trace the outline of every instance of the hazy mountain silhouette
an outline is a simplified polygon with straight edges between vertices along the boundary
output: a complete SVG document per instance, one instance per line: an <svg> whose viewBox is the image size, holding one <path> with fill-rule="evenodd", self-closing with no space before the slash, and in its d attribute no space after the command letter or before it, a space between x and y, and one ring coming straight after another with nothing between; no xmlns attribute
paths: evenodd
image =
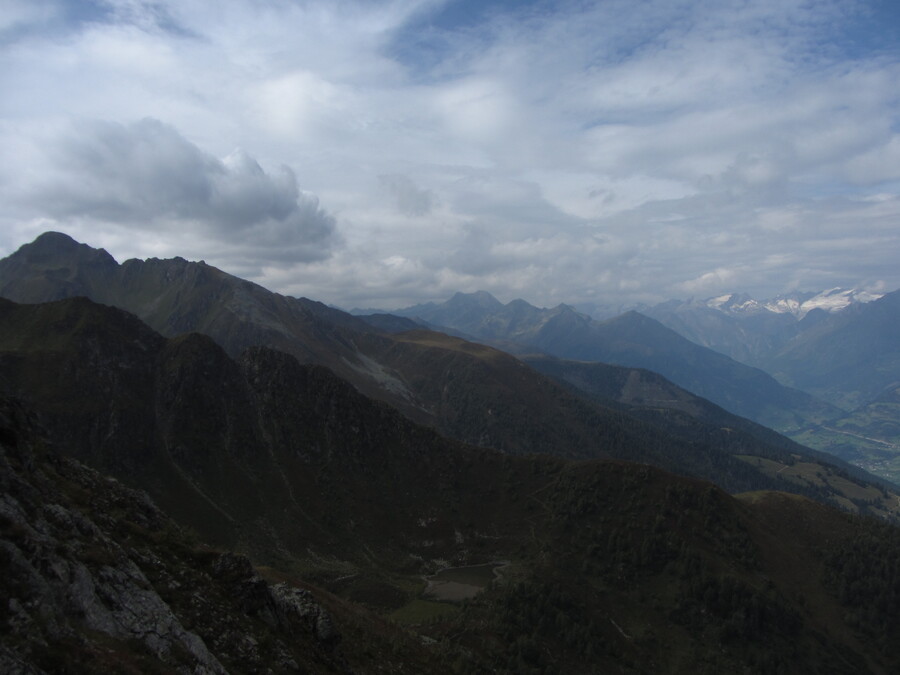
<svg viewBox="0 0 900 675"><path fill-rule="evenodd" d="M596 321L566 305L560 305L551 309L538 309L519 299L506 305L486 301L484 292L470 295L458 294L445 303L418 306L395 312L401 316L420 318L434 325L447 327L508 348L511 341L520 345L520 351L535 350L566 359L594 361L653 370L682 387L717 404L731 412L783 431L795 429L839 415L839 410L801 391L784 387L763 371L742 364L729 357L691 342L655 320L633 311L606 321Z"/></svg>

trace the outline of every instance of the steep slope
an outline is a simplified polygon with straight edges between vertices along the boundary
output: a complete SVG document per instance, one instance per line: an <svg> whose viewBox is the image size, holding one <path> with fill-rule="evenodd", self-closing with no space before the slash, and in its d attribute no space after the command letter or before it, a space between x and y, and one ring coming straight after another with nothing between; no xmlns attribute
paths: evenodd
<svg viewBox="0 0 900 675"><path fill-rule="evenodd" d="M357 351L351 342L354 332L369 330L364 323L314 301L280 296L250 282L234 277L204 263L189 262L181 258L168 259L129 260L120 265L105 252L76 242L64 233L47 232L0 262L0 296L22 303L39 303L68 297L83 296L100 303L115 306L133 313L155 330L168 337L188 332L199 332L210 335L234 357L253 345L267 345L292 353L303 361L322 363L337 371L353 374Z"/></svg>
<svg viewBox="0 0 900 675"><path fill-rule="evenodd" d="M365 397L326 370L272 350L254 347L236 363L209 339L194 335L166 341L120 310L74 299L32 307L3 303L1 380L31 400L59 448L112 467L128 482L169 503L179 521L191 523L201 537L230 542L271 566L258 573L272 580L301 577L340 596L266 587L246 563L157 530L145 500L135 516L126 497L109 498L112 483L65 459L41 495L29 502L4 484L3 505L17 500L4 534L28 560L46 545L56 558L26 563L49 579L64 564L85 566L105 607L115 607L116 569L127 564L116 547L137 565L162 602L159 617L172 615L226 667L236 671L291 670L290 657L300 669L325 673L347 665L354 670L521 673L544 669L637 673L758 672L890 673L900 664L900 579L892 562L900 552L899 530L885 524L869 523L795 497L756 493L737 500L708 483L675 476L652 467L617 461L568 462L550 457L513 457L449 442ZM163 668L196 663L173 647L141 662L142 647L96 636L89 619L66 619L73 634L89 638L62 655L84 672L108 665L93 656L97 644L119 648L123 664L145 670L161 660ZM493 582L472 580L477 567L449 570L475 593L462 605L428 593L421 577L451 565L501 564L505 566ZM4 657L29 665L39 662L38 639L5 616ZM83 511L109 537L80 549L54 505ZM54 593L42 595L45 611L60 617L80 577L56 576ZM24 585L6 582L3 606L20 618ZM363 611L363 606L405 622L414 635L393 631ZM16 427L0 432L3 448L24 448L27 436ZM325 606L343 640L337 653L329 646L332 635L316 607ZM32 482L35 463L18 454L14 470ZM189 641L174 627L138 636ZM4 559L4 571L28 568L15 553ZM294 613L278 611L282 595L301 605ZM34 543L21 534L29 526L46 537ZM298 617L299 625L277 623L281 614ZM285 644L281 630L295 630L294 643Z"/></svg>
<svg viewBox="0 0 900 675"><path fill-rule="evenodd" d="M216 542L252 551L282 548L294 554L319 545L334 548L346 530L323 528L320 518L338 508L326 495L348 461L390 473L389 453L398 446L404 449L454 446L431 431L413 425L386 406L373 403L321 366L303 366L287 354L261 349L248 352L238 364L208 338L194 333L167 341L128 313L77 298L37 306L0 302L0 377L12 391L28 399L45 418L53 441L67 446L76 458L148 490L166 510ZM269 413L267 388L285 389L275 400L283 410L277 417ZM318 495L312 515L297 503L295 494ZM289 476L284 473L283 464L298 466ZM338 459L331 458L336 448L342 451ZM356 457L350 451L363 446ZM384 485L394 480L384 475Z"/></svg>
<svg viewBox="0 0 900 675"><path fill-rule="evenodd" d="M717 404L734 413L782 431L791 430L838 415L840 411L800 391L784 387L763 371L746 366L728 357L689 341L656 321L636 312L631 312L601 323L564 305L548 310L537 309L522 301L515 301L497 310L477 314L478 309L489 305L481 298L471 302L471 312L465 313L460 310L471 299L458 293L448 304L454 310L445 314L441 305L399 311L398 315L418 317L433 324L446 325L490 342L512 341L561 358L609 363L653 370L682 387ZM461 314L468 319L463 323L448 323Z"/></svg>
<svg viewBox="0 0 900 675"><path fill-rule="evenodd" d="M313 593L304 586L264 582L245 557L199 545L146 496L57 452L43 436L33 416L18 401L0 397L0 573L0 670L6 673L187 672L289 672L352 673L376 660L387 669L407 667L432 672L447 672L439 661L410 636L318 590ZM343 641L339 626L347 631Z"/></svg>
<svg viewBox="0 0 900 675"><path fill-rule="evenodd" d="M871 470L890 479L893 475L886 466L854 465L840 459L835 452L820 452L801 445L763 426L732 414L710 402L678 387L654 372L593 362L569 361L546 356L522 356L522 360L536 370L591 396L605 405L617 407L633 416L652 424L671 438L691 442L703 441L725 453L752 464L769 476L785 482L781 489L802 493L824 502L831 501L855 511L854 503L872 499L879 505L874 511L886 516L894 511L892 503L897 484L874 479Z"/></svg>
<svg viewBox="0 0 900 675"><path fill-rule="evenodd" d="M235 358L250 346L263 345L294 355L303 362L325 365L363 392L392 404L412 419L453 435L461 429L456 420L443 418L440 391L419 369L445 356L439 345L405 341L399 346L393 338L358 319L309 300L284 297L200 263L190 263L180 259L115 262L108 256L57 233L47 233L0 263L0 294L17 301L32 303L79 294L132 312L167 337L193 331L209 335ZM507 415L507 427L494 434L508 451L543 451L589 456L597 452L583 443L572 445L557 438L551 447L540 447L534 439L524 438ZM483 407L473 405L468 412L473 430L482 425L499 426ZM456 353L460 372L478 371L478 356ZM486 441L473 431L457 437L470 442ZM517 389L508 387L505 398L515 408ZM496 368L489 375L510 379ZM468 381L473 390L486 383ZM457 380L456 387L464 386L467 381ZM506 365L519 366L510 359ZM553 427L552 418L544 423Z"/></svg>
<svg viewBox="0 0 900 675"><path fill-rule="evenodd" d="M673 301L646 308L641 312L695 343L729 356L742 363L760 368L767 358L800 332L802 323L790 312L777 313L763 310L750 313L735 314L710 305L710 301L698 301L686 302Z"/></svg>

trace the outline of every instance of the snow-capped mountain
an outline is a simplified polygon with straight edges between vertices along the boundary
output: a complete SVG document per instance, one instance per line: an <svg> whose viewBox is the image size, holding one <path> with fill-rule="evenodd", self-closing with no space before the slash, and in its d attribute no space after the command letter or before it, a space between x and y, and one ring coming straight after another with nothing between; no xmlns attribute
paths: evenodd
<svg viewBox="0 0 900 675"><path fill-rule="evenodd" d="M765 303L765 308L770 311L778 313L790 313L801 318L814 309L822 309L830 313L838 312L855 303L867 303L881 298L883 295L864 290L834 288L804 299L800 296L782 296Z"/></svg>
<svg viewBox="0 0 900 675"><path fill-rule="evenodd" d="M779 296L773 299L758 301L745 294L731 293L707 299L701 303L707 307L733 315L747 315L768 312L779 314L791 314L800 320L814 309L821 309L830 313L838 312L855 303L866 303L878 299L884 295L865 290L834 288L817 293L796 293Z"/></svg>
<svg viewBox="0 0 900 675"><path fill-rule="evenodd" d="M701 300L669 301L641 311L694 342L721 352L750 365L764 368L769 358L802 332L822 318L839 313L850 306L877 300L882 295L865 290L836 288L820 292L801 292L784 295L768 300L757 300L744 293L731 293ZM824 312L808 316L816 309Z"/></svg>

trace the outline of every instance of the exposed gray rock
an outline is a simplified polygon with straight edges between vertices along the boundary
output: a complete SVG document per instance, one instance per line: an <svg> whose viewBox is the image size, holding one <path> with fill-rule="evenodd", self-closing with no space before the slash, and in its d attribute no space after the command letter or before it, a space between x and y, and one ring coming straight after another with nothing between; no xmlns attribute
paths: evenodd
<svg viewBox="0 0 900 675"><path fill-rule="evenodd" d="M315 635L317 639L323 642L335 642L340 639L340 635L335 629L330 616L314 599L310 592L281 583L269 588L270 595L274 603L276 619L281 626L288 630L311 630Z"/></svg>
<svg viewBox="0 0 900 675"><path fill-rule="evenodd" d="M229 581L244 610L249 614L258 616L268 624L289 634L309 631L322 643L335 644L341 639L328 612L318 604L310 592L281 583L271 586L259 577L246 557L230 553L224 553L213 562L213 569L215 576Z"/></svg>
<svg viewBox="0 0 900 675"><path fill-rule="evenodd" d="M310 592L281 584L273 587L259 576L247 557L231 553L218 554L194 548L144 493L125 486L45 447L43 440L33 447L34 421L16 402L0 397L0 666L2 673L93 672L149 669L197 675L216 675L228 672L223 661L239 672L350 672L334 648L340 638L327 611L318 604Z"/></svg>
<svg viewBox="0 0 900 675"><path fill-rule="evenodd" d="M12 495L4 495L2 512L16 528L17 539L0 541L0 559L6 571L7 628L12 636L44 643L75 635L86 629L122 640L136 640L161 661L188 672L222 673L226 671L198 635L186 630L167 604L162 600L143 574L119 546L82 515L55 503L44 506L31 524L20 520L27 510ZM80 547L80 556L63 543L74 534L87 538ZM23 656L9 656L27 664Z"/></svg>

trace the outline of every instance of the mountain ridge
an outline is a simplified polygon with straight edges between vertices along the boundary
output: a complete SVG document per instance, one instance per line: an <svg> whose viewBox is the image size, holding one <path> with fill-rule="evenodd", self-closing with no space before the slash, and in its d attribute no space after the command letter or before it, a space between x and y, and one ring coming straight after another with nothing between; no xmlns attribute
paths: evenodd
<svg viewBox="0 0 900 675"><path fill-rule="evenodd" d="M665 432L615 411L584 400L504 354L466 348L439 334L409 334L399 337L376 331L362 320L310 300L285 298L201 263L173 260L127 261L121 265L102 255L103 270L83 269L56 249L54 258L43 254L41 265L27 264L31 244L0 263L0 295L16 295L21 300L36 302L54 288L75 292L70 282L55 288L50 284L61 277L76 278L85 292L101 287L97 300L135 312L165 336L195 330L208 334L234 359L247 348L262 345L288 353L304 362L325 365L365 394L394 405L412 420L432 426L453 438L514 453L546 452L571 457L612 456L653 461L672 470L701 471L699 475L741 489L725 465L737 467L743 475L747 469L704 443L667 442ZM48 242L63 245L80 256L98 256L69 239L55 235L39 242L39 250ZM587 319L561 306L556 313L580 321ZM765 455L765 442L753 441ZM530 311L524 303L513 306Z"/></svg>

